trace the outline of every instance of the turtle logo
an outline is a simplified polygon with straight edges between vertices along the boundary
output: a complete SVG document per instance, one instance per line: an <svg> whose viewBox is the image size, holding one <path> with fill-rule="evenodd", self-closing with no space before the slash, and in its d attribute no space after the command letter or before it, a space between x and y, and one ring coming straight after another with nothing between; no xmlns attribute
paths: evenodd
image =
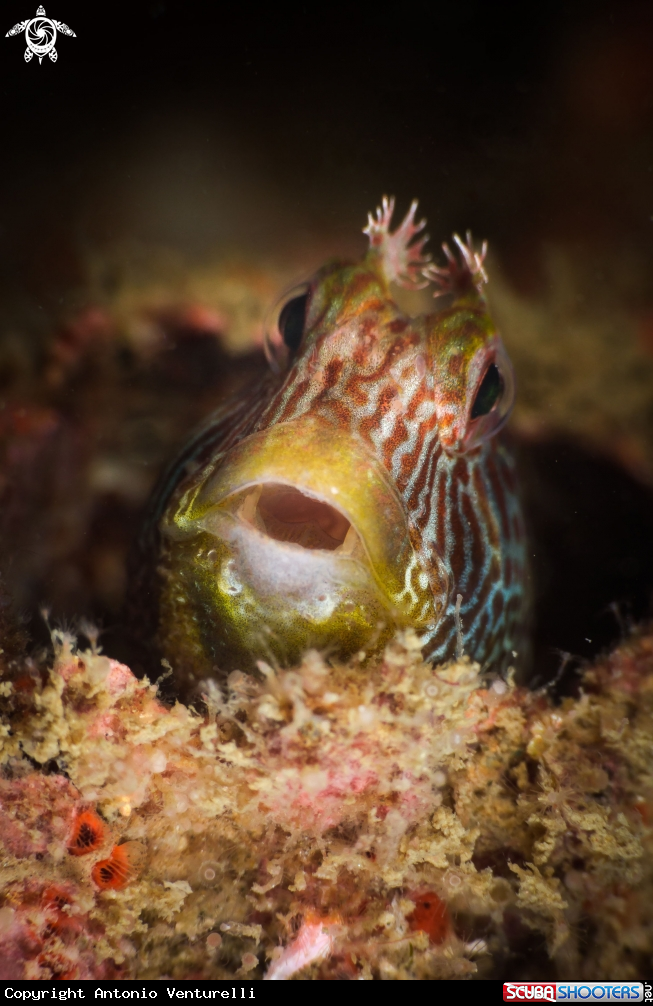
<svg viewBox="0 0 653 1006"><path fill-rule="evenodd" d="M43 56L48 55L51 61L56 62L58 55L54 46L57 36L57 31L69 36L76 37L74 32L65 24L46 17L43 6L39 6L33 19L20 22L12 27L5 37L17 35L24 31L27 44L27 48L24 54L25 61L29 62L36 54L41 64Z"/></svg>

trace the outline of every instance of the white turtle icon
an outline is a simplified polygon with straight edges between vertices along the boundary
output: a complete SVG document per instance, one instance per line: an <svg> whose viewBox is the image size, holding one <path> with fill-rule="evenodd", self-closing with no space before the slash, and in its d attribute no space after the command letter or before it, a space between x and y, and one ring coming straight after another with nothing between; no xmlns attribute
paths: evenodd
<svg viewBox="0 0 653 1006"><path fill-rule="evenodd" d="M35 54L39 57L39 64L46 54L54 63L58 56L55 46L57 31L69 36L76 37L75 33L65 24L46 17L44 6L39 6L33 19L20 22L12 27L5 37L17 35L24 31L27 44L27 48L24 55L25 61L29 62Z"/></svg>

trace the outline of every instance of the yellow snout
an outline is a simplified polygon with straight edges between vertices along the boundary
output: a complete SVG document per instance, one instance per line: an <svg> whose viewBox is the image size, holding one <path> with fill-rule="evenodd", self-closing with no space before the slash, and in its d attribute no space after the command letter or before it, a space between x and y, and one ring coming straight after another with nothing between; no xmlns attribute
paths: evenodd
<svg viewBox="0 0 653 1006"><path fill-rule="evenodd" d="M187 682L237 669L250 669L258 658L289 666L311 647L344 659L361 650L368 655L381 649L398 626L410 625L427 630L440 617L434 594L412 546L403 504L387 472L364 445L355 442L321 419L303 417L249 436L224 456L199 472L170 509L162 524L164 584L160 626L161 641L181 680Z"/></svg>

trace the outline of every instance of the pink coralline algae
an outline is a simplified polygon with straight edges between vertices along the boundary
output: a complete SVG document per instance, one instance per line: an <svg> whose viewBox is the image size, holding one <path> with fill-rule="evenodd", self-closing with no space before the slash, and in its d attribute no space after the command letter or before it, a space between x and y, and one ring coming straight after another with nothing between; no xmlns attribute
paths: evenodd
<svg viewBox="0 0 653 1006"><path fill-rule="evenodd" d="M330 930L334 927L322 921L309 922L304 923L296 938L270 966L264 977L265 980L287 980L310 965L329 958L333 948L333 937Z"/></svg>

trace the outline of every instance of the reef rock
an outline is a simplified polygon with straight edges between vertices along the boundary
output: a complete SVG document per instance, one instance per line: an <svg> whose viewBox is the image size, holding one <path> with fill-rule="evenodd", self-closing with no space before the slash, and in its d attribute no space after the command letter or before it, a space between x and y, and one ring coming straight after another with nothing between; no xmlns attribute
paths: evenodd
<svg viewBox="0 0 653 1006"><path fill-rule="evenodd" d="M207 682L201 711L161 701L156 687L94 649L82 653L68 634L54 632L54 660L46 678L27 662L13 661L0 685L4 715L0 728L0 962L1 979L101 978L414 980L491 978L640 980L653 944L653 871L651 819L653 808L653 635L637 634L585 673L579 695L557 701L498 679L487 681L467 659L435 669L422 662L417 638L410 632L396 638L374 666L330 664L313 651L294 670L276 670L260 662L258 677L233 672L224 685Z"/></svg>

